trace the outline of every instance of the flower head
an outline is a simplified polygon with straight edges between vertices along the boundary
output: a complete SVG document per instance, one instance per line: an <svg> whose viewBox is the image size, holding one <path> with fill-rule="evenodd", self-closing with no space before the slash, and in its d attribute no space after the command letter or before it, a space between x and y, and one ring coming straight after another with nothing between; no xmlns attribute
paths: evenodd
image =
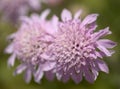
<svg viewBox="0 0 120 89"><path fill-rule="evenodd" d="M4 19L7 21L12 21L13 23L17 23L16 22L19 18L19 17L27 14L30 9L33 10L39 10L40 8L40 1L38 0L1 0L0 3L0 10L3 14Z"/></svg>
<svg viewBox="0 0 120 89"><path fill-rule="evenodd" d="M35 14L31 16L31 18L26 17L22 18L22 23L20 27L17 32L11 35L10 38L14 39L13 40L11 44L6 48L6 52L8 53L12 53L12 56L9 58L8 63L9 66L13 66L14 64L15 58L17 57L21 63L20 66L18 66L15 72L15 74L19 74L23 71L27 72L25 74L25 78L26 82L29 82L32 74L34 75L36 83L37 82L39 82L43 75L43 71L48 71L52 69L55 64L54 62L50 63L47 59L47 61L40 56L46 51L48 47L51 43L50 38L51 40L51 36L50 36L48 31L51 29L55 29L53 24L55 16L54 18L50 20L46 20L46 16L49 14L49 10L47 10L43 12L41 16L35 15ZM56 20L57 22L57 19Z"/></svg>
<svg viewBox="0 0 120 89"><path fill-rule="evenodd" d="M84 20L79 19L79 17L81 13L81 11L78 11L74 16L74 18L72 18L72 16L71 12L65 9L64 9L61 15L62 20L59 25L58 29L54 37L55 38L53 42L49 47L49 51L45 54L49 55L52 60L56 61L56 65L53 70L54 71L56 72L56 75L58 79L63 81L66 82L71 78L77 83L80 83L78 82L82 81L83 75L87 81L91 83L93 83L96 79L99 73L99 71L104 71L102 72L108 73L109 71L107 66L103 60L100 60L100 58L102 58L105 56L111 56L113 53L114 52L107 49L109 48L113 48L116 44L116 43L110 40L106 39L101 39L105 36L109 34L111 34L111 32L108 27L97 32L95 32L95 30L97 26L95 22L97 18L98 14L91 14L87 16L86 16Z"/></svg>

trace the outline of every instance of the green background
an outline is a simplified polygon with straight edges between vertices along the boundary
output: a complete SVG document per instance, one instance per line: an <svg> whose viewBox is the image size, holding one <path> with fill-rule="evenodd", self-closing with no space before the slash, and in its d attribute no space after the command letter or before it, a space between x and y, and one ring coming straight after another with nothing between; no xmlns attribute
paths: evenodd
<svg viewBox="0 0 120 89"><path fill-rule="evenodd" d="M44 77L42 80L41 84L36 84L33 80L29 83L31 84L26 84L24 80L23 79L23 74L15 76L14 78L13 73L17 65L17 64L12 68L8 68L7 65L7 60L10 55L5 54L4 51L5 48L8 44L6 37L10 34L16 31L16 29L14 26L14 25L0 21L0 89L120 89L120 44L119 46L120 40L120 0L64 0L64 2L58 6L55 7L51 6L43 5L43 7L41 11L39 13L47 8L51 8L51 10L52 14L57 14L55 15L60 16L61 11L65 8L69 9L70 11L74 12L80 9L83 9L83 17L88 14L93 13L99 13L100 15L98 18L97 23L99 27L96 29L101 29L106 27L109 26L111 31L112 31L112 35L107 36L106 38L108 38L116 42L117 42L117 47L113 48L116 52L113 56L108 58L104 58L104 60L108 65L111 73L107 74L100 72L100 74L94 84L87 83L84 79L81 83L77 84L76 84L72 81L67 82L69 83L65 83L65 84L56 80L52 81L54 82L47 81Z"/></svg>

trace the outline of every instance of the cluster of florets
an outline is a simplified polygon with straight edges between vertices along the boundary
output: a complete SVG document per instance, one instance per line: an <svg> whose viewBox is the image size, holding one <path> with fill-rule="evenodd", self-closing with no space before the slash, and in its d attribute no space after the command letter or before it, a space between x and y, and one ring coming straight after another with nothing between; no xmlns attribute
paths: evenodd
<svg viewBox="0 0 120 89"><path fill-rule="evenodd" d="M25 16L29 14L29 12L39 12L42 7L42 3L44 3L51 6L56 6L63 2L63 0L0 0L0 12L2 15L2 19L5 21L7 21L11 23L15 24L19 22L19 18L22 16Z"/></svg>
<svg viewBox="0 0 120 89"><path fill-rule="evenodd" d="M40 10L41 7L40 0L0 0L0 11L3 15L2 16L5 21L9 21L13 23L15 23L19 20L20 16L25 16L23 15L29 14L27 13L31 10L37 11Z"/></svg>
<svg viewBox="0 0 120 89"><path fill-rule="evenodd" d="M15 75L20 73L25 72L25 79L27 83L30 82L32 76L34 77L35 81L39 83L43 76L45 75L48 80L53 80L55 76L57 79L61 81L66 82L71 79L76 83L82 82L83 76L88 82L92 83L95 81L100 71L107 73L109 72L109 70L106 64L103 60L100 60L105 56L110 56L115 52L107 49L112 48L116 45L116 43L110 40L106 39L102 39L102 38L107 35L112 33L110 32L108 27L97 32L95 32L96 26L97 28L96 21L98 14L91 14L85 17L85 19L81 20L81 18L79 18L81 14L81 10L76 13L72 18L72 16L71 12L65 9L62 12L61 17L62 21L59 20L57 16L54 15L50 20L45 19L49 13L49 9L45 11L39 16L35 14L30 17L23 17L21 20L22 22L20 27L17 32L13 34L9 37L12 41L10 45L6 48L6 52L11 54L12 52L12 56L9 58L8 63L9 66L13 66L16 58L20 61L20 64L16 69L14 73Z"/></svg>

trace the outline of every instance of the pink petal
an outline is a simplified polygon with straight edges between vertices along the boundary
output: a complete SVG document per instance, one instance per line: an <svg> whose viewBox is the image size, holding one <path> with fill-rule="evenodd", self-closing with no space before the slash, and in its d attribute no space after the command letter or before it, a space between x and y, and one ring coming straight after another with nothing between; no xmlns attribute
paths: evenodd
<svg viewBox="0 0 120 89"><path fill-rule="evenodd" d="M63 69L62 69L60 70L56 73L56 76L59 81L60 79L61 81L62 76L64 73Z"/></svg>
<svg viewBox="0 0 120 89"><path fill-rule="evenodd" d="M40 0L29 0L29 3L32 8L36 10L39 10L41 6L40 4Z"/></svg>
<svg viewBox="0 0 120 89"><path fill-rule="evenodd" d="M100 38L105 36L112 33L111 32L110 30L109 32L109 27L108 27L104 29L99 31L99 32L94 33L93 35L94 37L93 38L94 40L98 40Z"/></svg>
<svg viewBox="0 0 120 89"><path fill-rule="evenodd" d="M50 57L44 53L40 55L42 58L47 60L51 58Z"/></svg>
<svg viewBox="0 0 120 89"><path fill-rule="evenodd" d="M43 59L47 60L51 61L49 60L54 60L54 58L52 58L45 53L44 53L40 55Z"/></svg>
<svg viewBox="0 0 120 89"><path fill-rule="evenodd" d="M72 19L72 15L70 11L66 9L65 8L62 12L61 17L62 21L67 21Z"/></svg>
<svg viewBox="0 0 120 89"><path fill-rule="evenodd" d="M10 35L6 38L9 40L13 39L16 35L16 33L14 33Z"/></svg>
<svg viewBox="0 0 120 89"><path fill-rule="evenodd" d="M89 15L83 20L81 24L81 28L86 25L89 24L90 24L96 21L96 20L98 16L98 14L93 14Z"/></svg>
<svg viewBox="0 0 120 89"><path fill-rule="evenodd" d="M97 63L99 68L100 68L100 70L106 73L109 73L109 71L108 67L104 61L100 60L96 60Z"/></svg>
<svg viewBox="0 0 120 89"><path fill-rule="evenodd" d="M96 59L97 59L97 58L96 54L92 54L94 53L90 54L90 57Z"/></svg>
<svg viewBox="0 0 120 89"><path fill-rule="evenodd" d="M19 65L16 69L14 73L14 75L22 73L27 67L25 64L20 64L22 65Z"/></svg>
<svg viewBox="0 0 120 89"><path fill-rule="evenodd" d="M9 67L14 66L16 55L17 54L11 54L13 55L9 57L11 58L8 59L8 65Z"/></svg>
<svg viewBox="0 0 120 89"><path fill-rule="evenodd" d="M46 63L42 65L42 70L47 71L48 71L54 68L56 64L55 62L46 62Z"/></svg>
<svg viewBox="0 0 120 89"><path fill-rule="evenodd" d="M40 17L41 20L45 20L48 15L50 12L50 10L48 9L43 12L42 13Z"/></svg>
<svg viewBox="0 0 120 89"><path fill-rule="evenodd" d="M11 44L5 49L5 53L11 54L12 52L13 54L13 44Z"/></svg>
<svg viewBox="0 0 120 89"><path fill-rule="evenodd" d="M71 77L77 85L79 83L82 81L82 75L83 77L82 72L78 73L74 73L76 72L72 73Z"/></svg>
<svg viewBox="0 0 120 89"><path fill-rule="evenodd" d="M95 53L97 57L102 58L103 58L103 55L99 52L96 51Z"/></svg>
<svg viewBox="0 0 120 89"><path fill-rule="evenodd" d="M99 75L98 71L97 71L94 69L92 69L92 73L94 74L95 78L94 80L96 80L98 75Z"/></svg>
<svg viewBox="0 0 120 89"><path fill-rule="evenodd" d="M35 13L34 12L31 16L31 18L33 21L37 21L39 19L39 15Z"/></svg>
<svg viewBox="0 0 120 89"><path fill-rule="evenodd" d="M79 10L79 11L75 13L74 18L74 19L78 19L82 12L82 10Z"/></svg>
<svg viewBox="0 0 120 89"><path fill-rule="evenodd" d="M24 76L26 83L29 83L31 81L32 75L31 70L29 69L27 69Z"/></svg>
<svg viewBox="0 0 120 89"><path fill-rule="evenodd" d="M116 46L116 43L110 40L106 39L100 39L102 40L98 40L97 43L105 47L106 48L112 48Z"/></svg>
<svg viewBox="0 0 120 89"><path fill-rule="evenodd" d="M84 67L83 70L84 76L87 81L91 83L94 83L95 79L95 77L93 73L91 72L90 71L87 67Z"/></svg>
<svg viewBox="0 0 120 89"><path fill-rule="evenodd" d="M35 74L34 73L35 81L35 82L40 83L41 78L42 80L43 74L44 74L42 69L41 66L39 66Z"/></svg>
<svg viewBox="0 0 120 89"><path fill-rule="evenodd" d="M65 84L70 78L70 74L66 74L62 75L61 81L62 80Z"/></svg>
<svg viewBox="0 0 120 89"><path fill-rule="evenodd" d="M53 28L50 31L53 30L52 33L54 33L55 34L57 31L58 29L59 18L56 16L55 15L52 17L52 24L53 24ZM54 29L53 29L54 28Z"/></svg>
<svg viewBox="0 0 120 89"><path fill-rule="evenodd" d="M58 23L59 19L55 14L52 18L52 24L54 24Z"/></svg>
<svg viewBox="0 0 120 89"><path fill-rule="evenodd" d="M61 80L62 76L62 74L56 73L56 76L58 80Z"/></svg>
<svg viewBox="0 0 120 89"><path fill-rule="evenodd" d="M104 52L107 56L110 56L114 53L112 52L111 52L108 50L103 46L97 43L97 47L100 51Z"/></svg>
<svg viewBox="0 0 120 89"><path fill-rule="evenodd" d="M50 71L49 71L45 73L46 78L50 81L52 81L54 79L55 75L55 74Z"/></svg>
<svg viewBox="0 0 120 89"><path fill-rule="evenodd" d="M51 43L53 40L54 39L50 36L47 35L39 39L42 41L47 43Z"/></svg>
<svg viewBox="0 0 120 89"><path fill-rule="evenodd" d="M26 24L30 24L31 22L31 20L26 16L21 16L19 19L20 21Z"/></svg>
<svg viewBox="0 0 120 89"><path fill-rule="evenodd" d="M92 26L88 28L90 30L88 32L90 33L94 31L95 29L96 31L97 25L95 24L91 24Z"/></svg>

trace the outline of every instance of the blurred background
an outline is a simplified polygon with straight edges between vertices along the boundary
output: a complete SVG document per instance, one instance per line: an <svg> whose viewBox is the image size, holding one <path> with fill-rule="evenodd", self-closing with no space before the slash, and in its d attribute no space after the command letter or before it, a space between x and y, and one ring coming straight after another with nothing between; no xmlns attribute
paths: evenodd
<svg viewBox="0 0 120 89"><path fill-rule="evenodd" d="M108 38L116 42L117 42L118 46L113 49L117 52L111 57L109 58L104 58L104 60L108 65L111 73L107 74L100 72L100 73L97 79L94 83L95 84L90 84L84 80L81 83L77 84L76 84L72 81L67 82L69 83L65 83L65 84L56 80L50 82L43 78L41 84L36 84L33 80L29 83L31 84L26 84L24 80L23 79L23 73L14 77L13 74L14 71L17 65L17 64L13 67L12 68L8 68L7 63L7 59L8 59L10 55L4 53L4 50L9 43L6 41L7 36L16 31L19 26L19 24L15 24L18 22L12 23L11 19L10 21L6 21L1 18L4 16L4 15L2 11L0 13L0 56L0 89L120 89L120 47L119 42L120 44L120 0L63 0L57 3L56 1L55 3L50 0L50 2L45 3L41 3L41 6L39 10L34 12L41 14L40 13L47 8L50 8L51 10L51 15L55 14L58 16L60 16L61 11L65 8L66 8L73 12L73 13L80 9L84 10L83 11L83 17L91 13L98 13L101 15L98 17L97 24L99 25L97 29L101 29L106 27L109 26L111 31L112 31L112 35L107 36L106 38ZM26 15L29 15L35 11L28 11L30 12ZM7 1L11 1L13 0L9 0Z"/></svg>

